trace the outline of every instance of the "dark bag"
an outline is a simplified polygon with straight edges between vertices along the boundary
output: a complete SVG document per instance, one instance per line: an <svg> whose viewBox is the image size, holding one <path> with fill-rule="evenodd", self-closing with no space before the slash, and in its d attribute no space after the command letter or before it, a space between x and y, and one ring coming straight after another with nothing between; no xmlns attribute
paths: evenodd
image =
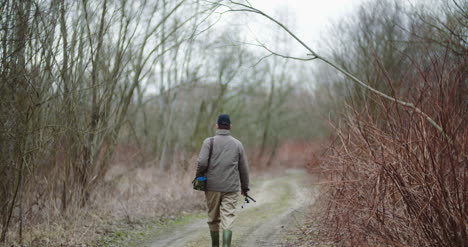
<svg viewBox="0 0 468 247"><path fill-rule="evenodd" d="M193 189L201 191L206 191L207 180L206 175L204 176L200 176L195 178L192 183L193 183ZM205 172L206 174L209 168L211 158L213 147L213 142L214 138L212 136L210 139L210 147L209 151L208 162L207 167Z"/></svg>

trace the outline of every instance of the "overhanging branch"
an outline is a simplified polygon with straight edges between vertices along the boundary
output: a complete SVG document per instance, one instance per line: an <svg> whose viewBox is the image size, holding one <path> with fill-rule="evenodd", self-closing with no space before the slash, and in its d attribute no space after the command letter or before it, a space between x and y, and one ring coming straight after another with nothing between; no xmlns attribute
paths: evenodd
<svg viewBox="0 0 468 247"><path fill-rule="evenodd" d="M417 107L412 103L403 101L379 91L360 80L352 74L342 68L332 61L325 58L319 55L300 39L291 31L283 24L269 15L249 5L237 2L231 0L229 1L232 5L242 7L237 9L231 7L225 4L217 3L219 6L223 6L228 8L227 12L248 12L257 14L262 16L270 20L278 25L305 48L311 53L307 54L313 58L307 60L319 59L328 64L348 77L354 82L375 94L386 99L397 103L403 106L411 109L426 119L432 126L436 128L438 132L452 144L454 143L451 138L447 135L442 127L433 119L427 114ZM269 50L272 54L287 58L287 56L276 54Z"/></svg>

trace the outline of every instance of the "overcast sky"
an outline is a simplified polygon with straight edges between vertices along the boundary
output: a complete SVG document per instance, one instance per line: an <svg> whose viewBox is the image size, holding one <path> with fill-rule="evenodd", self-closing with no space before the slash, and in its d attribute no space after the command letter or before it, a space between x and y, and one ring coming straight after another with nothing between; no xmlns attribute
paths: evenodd
<svg viewBox="0 0 468 247"><path fill-rule="evenodd" d="M264 12L268 12L274 14L278 12L278 10L290 13L293 22L292 24L299 36L309 41L315 40L318 35L325 33L331 22L337 21L344 16L351 13L364 0L250 0L251 4Z"/></svg>

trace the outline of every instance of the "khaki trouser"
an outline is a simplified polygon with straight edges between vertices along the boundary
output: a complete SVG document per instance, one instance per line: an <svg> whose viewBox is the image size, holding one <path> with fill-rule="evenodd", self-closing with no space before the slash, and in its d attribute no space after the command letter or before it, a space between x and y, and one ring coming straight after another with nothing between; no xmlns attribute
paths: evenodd
<svg viewBox="0 0 468 247"><path fill-rule="evenodd" d="M206 191L205 194L207 202L208 210L208 223L210 230L214 232L219 231L219 227L220 223L223 230L231 230L235 217L235 212L238 199L239 195L239 192L224 192Z"/></svg>

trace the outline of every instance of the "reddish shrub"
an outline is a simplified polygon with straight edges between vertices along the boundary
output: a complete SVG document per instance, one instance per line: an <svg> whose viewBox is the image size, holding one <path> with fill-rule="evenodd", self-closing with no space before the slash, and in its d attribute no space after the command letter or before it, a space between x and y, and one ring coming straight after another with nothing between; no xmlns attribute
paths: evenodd
<svg viewBox="0 0 468 247"><path fill-rule="evenodd" d="M329 181L327 199L327 214L323 216L322 227L328 230L328 237L336 243L353 246L374 246L378 244L397 246L466 246L468 242L468 209L467 205L468 183L467 155L468 151L467 104L467 93L466 74L463 67L444 64L444 57L436 57L432 62L430 68L420 69L420 76L406 77L413 85L407 97L417 99L416 105L433 118L443 127L446 136L437 131L427 120L410 109L394 103L376 98L360 107L349 105L344 119L345 123L343 127L337 129L340 142L331 148L320 164ZM377 101L379 110L376 115L374 108ZM371 112L370 105L374 107Z"/></svg>

